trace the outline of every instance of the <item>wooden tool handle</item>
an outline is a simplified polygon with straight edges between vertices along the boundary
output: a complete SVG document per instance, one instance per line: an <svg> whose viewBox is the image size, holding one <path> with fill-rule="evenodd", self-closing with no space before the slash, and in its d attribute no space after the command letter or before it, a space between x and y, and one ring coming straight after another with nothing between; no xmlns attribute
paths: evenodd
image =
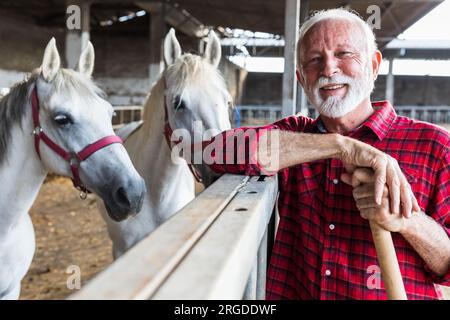
<svg viewBox="0 0 450 320"><path fill-rule="evenodd" d="M381 227L375 222L370 221L370 225L380 267L381 271L381 275L384 283L387 295L389 300L407 300L407 298L400 270L396 254L392 239L391 233Z"/></svg>

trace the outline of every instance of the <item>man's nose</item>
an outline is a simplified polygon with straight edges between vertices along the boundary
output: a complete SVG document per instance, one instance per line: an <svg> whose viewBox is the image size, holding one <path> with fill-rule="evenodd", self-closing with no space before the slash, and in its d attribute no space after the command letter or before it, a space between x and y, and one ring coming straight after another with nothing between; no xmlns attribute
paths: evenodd
<svg viewBox="0 0 450 320"><path fill-rule="evenodd" d="M333 56L326 56L323 61L322 76L329 78L338 73L339 72L339 68L337 59Z"/></svg>

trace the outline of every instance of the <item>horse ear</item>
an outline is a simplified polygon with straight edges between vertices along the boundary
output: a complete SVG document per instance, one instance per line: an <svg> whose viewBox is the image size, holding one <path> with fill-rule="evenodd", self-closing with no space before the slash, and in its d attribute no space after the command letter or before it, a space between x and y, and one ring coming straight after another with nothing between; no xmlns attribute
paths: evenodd
<svg viewBox="0 0 450 320"><path fill-rule="evenodd" d="M209 35L209 39L205 50L205 54L204 56L206 60L210 62L213 66L217 67L219 65L221 57L221 46L220 41L215 32L211 31Z"/></svg>
<svg viewBox="0 0 450 320"><path fill-rule="evenodd" d="M181 57L181 48L179 43L175 35L175 31L172 27L166 36L164 42L164 56L166 64L169 65L173 64L177 58Z"/></svg>
<svg viewBox="0 0 450 320"><path fill-rule="evenodd" d="M58 51L56 47L56 43L55 38L52 38L47 45L44 54L41 70L43 78L48 82L52 81L56 75L60 68L60 57Z"/></svg>
<svg viewBox="0 0 450 320"><path fill-rule="evenodd" d="M81 73L84 74L89 77L92 75L94 67L94 63L95 57L94 48L91 42L89 41L86 47L81 54L80 57L77 70Z"/></svg>

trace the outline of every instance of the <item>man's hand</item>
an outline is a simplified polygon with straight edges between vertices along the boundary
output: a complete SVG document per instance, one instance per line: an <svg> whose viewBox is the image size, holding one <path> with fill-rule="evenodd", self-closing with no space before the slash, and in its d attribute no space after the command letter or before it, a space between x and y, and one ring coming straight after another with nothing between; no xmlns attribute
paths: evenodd
<svg viewBox="0 0 450 320"><path fill-rule="evenodd" d="M399 232L419 254L427 264L430 269L438 276L442 276L446 275L450 267L450 239L441 225L437 223L434 219L419 210L413 214L411 218L407 219L402 215L393 213L389 210L389 200L386 187L383 188L382 205L376 205L373 201L374 189L373 185L374 177L373 171L365 168L358 168L351 174L343 174L341 178L346 183L354 186L353 194L358 208L362 217L374 221L381 227L392 232Z"/></svg>
<svg viewBox="0 0 450 320"><path fill-rule="evenodd" d="M387 184L390 200L391 212L399 213L402 205L403 215L408 216L412 209L419 211L420 209L415 198L411 196L412 192L407 181L394 158L369 145L354 139L337 134L312 134L292 132L280 130L260 131L260 138L258 142L258 149L261 150L261 146L266 146L269 161L262 161L260 153L256 158L262 172L275 173L282 169L308 162L332 158L342 160L349 173L358 166L374 169L375 177L374 197L377 204L381 205L384 184Z"/></svg>
<svg viewBox="0 0 450 320"><path fill-rule="evenodd" d="M346 174L342 175L342 180L346 183L353 186L353 195L356 202L356 205L360 212L361 217L375 222L383 228L391 232L401 232L405 224L405 217L399 213L394 213L390 210L388 190L386 186L383 187L382 198L381 205L375 204L374 197L375 190L374 186L375 178L373 171L369 169L359 168L354 171L352 175Z"/></svg>
<svg viewBox="0 0 450 320"><path fill-rule="evenodd" d="M403 174L396 160L383 152L369 145L353 139L345 137L345 140L341 143L342 151L340 159L343 161L347 171L352 172L357 167L361 167L372 168L374 172L372 184L374 204L384 208L382 199L387 197L385 188L387 184L387 190L389 195L388 202L390 205L389 211L395 214L402 213L404 217L409 217L412 210L420 212L420 208L408 182L406 178Z"/></svg>

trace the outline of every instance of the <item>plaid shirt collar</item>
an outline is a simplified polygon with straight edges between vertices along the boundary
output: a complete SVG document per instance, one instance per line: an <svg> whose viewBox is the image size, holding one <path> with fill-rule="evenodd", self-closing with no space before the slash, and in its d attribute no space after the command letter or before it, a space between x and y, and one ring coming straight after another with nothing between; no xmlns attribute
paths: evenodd
<svg viewBox="0 0 450 320"><path fill-rule="evenodd" d="M374 109L374 113L360 126L348 133L348 136L353 136L358 133L365 128L370 129L378 138L381 142L384 139L390 128L397 116L396 112L388 100L373 102L372 105ZM317 129L317 132L324 133L328 132L320 116L313 122Z"/></svg>

